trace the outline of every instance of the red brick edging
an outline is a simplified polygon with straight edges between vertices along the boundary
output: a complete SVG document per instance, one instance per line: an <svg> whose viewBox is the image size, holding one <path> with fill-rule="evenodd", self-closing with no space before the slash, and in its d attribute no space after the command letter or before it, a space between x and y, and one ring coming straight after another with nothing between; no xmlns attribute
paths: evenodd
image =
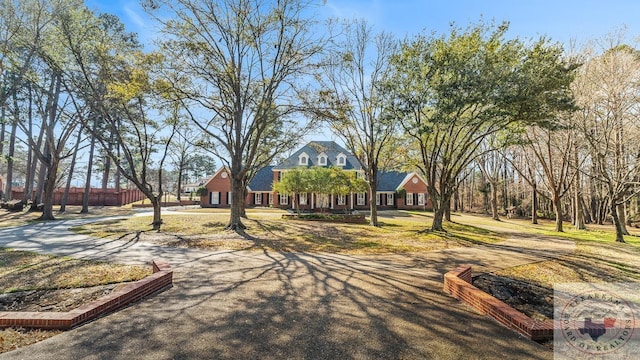
<svg viewBox="0 0 640 360"><path fill-rule="evenodd" d="M444 291L455 298L464 302L483 314L490 316L501 324L517 332L534 341L543 341L553 339L554 325L552 320L541 321L532 319L526 315L518 311L502 301L486 293L472 285L472 274L470 265L462 265L444 275Z"/></svg>
<svg viewBox="0 0 640 360"><path fill-rule="evenodd" d="M173 271L169 263L159 260L152 260L153 274L142 279L125 285L121 288L109 294L94 301L67 312L0 312L0 328L15 327L47 329L56 329L65 330L94 319L138 301L150 295L172 286Z"/></svg>

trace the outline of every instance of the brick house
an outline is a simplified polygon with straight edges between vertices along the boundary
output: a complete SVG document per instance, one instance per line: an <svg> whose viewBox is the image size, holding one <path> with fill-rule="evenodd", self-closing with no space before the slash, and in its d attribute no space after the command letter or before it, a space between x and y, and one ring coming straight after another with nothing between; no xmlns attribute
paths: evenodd
<svg viewBox="0 0 640 360"><path fill-rule="evenodd" d="M275 166L268 166L259 170L247 187L247 195L245 199L245 204L250 207L276 207L286 209L292 209L294 205L303 210L314 211L321 209L327 209L336 211L357 209L362 210L369 209L369 197L367 193L355 193L345 196L309 193L295 194L295 200L289 195L276 193L272 187L288 170L301 167L311 167L315 166L328 167L332 166L355 172L357 177L364 177L364 172L356 157L348 151L333 141L314 141L304 146L282 161ZM376 192L376 203L380 209L432 209L431 203L428 199L426 184L422 178L415 172L380 172L378 176L378 188ZM205 183L207 194L201 197L201 207L230 207L230 180L227 168L222 168Z"/></svg>
<svg viewBox="0 0 640 360"><path fill-rule="evenodd" d="M204 185L207 190L206 194L201 196L200 201L200 205L203 207L211 207L215 208L220 207L229 207L231 200L230 191L231 193L231 183L229 177L229 173L227 168L223 167L216 172Z"/></svg>

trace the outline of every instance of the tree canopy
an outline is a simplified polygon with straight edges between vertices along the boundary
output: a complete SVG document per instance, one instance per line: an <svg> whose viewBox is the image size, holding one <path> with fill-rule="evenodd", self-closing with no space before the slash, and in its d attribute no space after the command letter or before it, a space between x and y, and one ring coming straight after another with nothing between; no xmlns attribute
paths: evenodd
<svg viewBox="0 0 640 360"><path fill-rule="evenodd" d="M575 65L566 62L561 48L543 39L529 46L517 40L506 40L507 23L496 26L480 24L462 30L453 26L449 34L438 36L421 36L404 41L398 54L392 57L393 74L389 76L387 88L405 132L412 140L421 160L417 165L425 177L435 213L432 230L443 230L442 221L457 184L457 178L479 154L483 139L515 123L552 123L555 113L572 110L573 104L569 89Z"/></svg>

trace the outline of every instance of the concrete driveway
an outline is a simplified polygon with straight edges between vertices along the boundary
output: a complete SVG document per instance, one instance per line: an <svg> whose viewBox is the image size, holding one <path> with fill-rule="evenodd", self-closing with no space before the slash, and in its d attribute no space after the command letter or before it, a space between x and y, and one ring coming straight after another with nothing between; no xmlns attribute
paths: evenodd
<svg viewBox="0 0 640 360"><path fill-rule="evenodd" d="M542 346L523 338L488 318L480 315L442 292L442 274L460 264L469 263L478 271L496 269L558 256L573 249L573 243L538 239L512 239L496 245L454 249L414 255L360 256L238 251L214 252L169 248L149 244L98 240L70 233L65 229L80 222L76 220L0 230L0 246L70 255L85 258L100 258L123 263L140 263L153 257L168 260L174 268L174 287L127 308L37 344L0 355L0 359L375 359L551 359L554 353Z"/></svg>

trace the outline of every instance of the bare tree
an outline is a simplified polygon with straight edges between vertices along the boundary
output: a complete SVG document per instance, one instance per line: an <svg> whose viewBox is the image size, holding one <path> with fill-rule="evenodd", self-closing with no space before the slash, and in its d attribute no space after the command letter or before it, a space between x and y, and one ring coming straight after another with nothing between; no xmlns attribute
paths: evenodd
<svg viewBox="0 0 640 360"><path fill-rule="evenodd" d="M349 149L358 159L364 170L369 186L369 198L371 225L378 226L376 196L378 170L384 170L385 162L392 157L392 146L398 125L397 120L386 111L388 104L384 98L383 82L388 70L390 56L394 53L397 43L389 33L375 33L364 20L345 24L343 41L338 44L327 60L318 103L326 106L319 113L328 120L335 134L342 138ZM315 107L310 103L308 107Z"/></svg>
<svg viewBox="0 0 640 360"><path fill-rule="evenodd" d="M491 199L490 202L492 218L495 220L500 220L498 206L498 193L501 180L501 172L503 169L504 162L500 150L501 146L498 144L499 140L497 134L491 134L484 139L483 140L476 161L485 178L488 182L490 186Z"/></svg>
<svg viewBox="0 0 640 360"><path fill-rule="evenodd" d="M122 23L114 16L103 14L95 15L85 7L79 5L76 11L61 14L58 33L59 45L65 50L62 56L66 56L64 78L70 89L69 95L74 105L79 121L116 165L120 173L138 188L152 203L154 212L152 225L154 230L159 230L162 224L161 209L163 168L174 132L175 123L161 118L164 100L155 76L162 58L156 53L145 54L140 51L140 45L132 34L126 32ZM79 111L87 107L87 113Z"/></svg>
<svg viewBox="0 0 640 360"><path fill-rule="evenodd" d="M640 54L636 49L623 44L621 34L615 34L604 40L604 54L594 56L595 50L591 48L585 51L584 65L581 70L574 86L578 103L584 110L587 121L581 122L580 130L590 148L591 160L595 171L592 175L605 186L609 204L609 209L616 231L616 242L623 242L626 233L624 205L636 192L640 179L640 108Z"/></svg>
<svg viewBox="0 0 640 360"><path fill-rule="evenodd" d="M241 231L245 228L241 220L244 210L244 196L250 176L262 166L271 162L275 155L295 145L305 132L306 124L299 119L293 119L292 115L300 110L300 93L306 85L300 80L314 70L310 61L323 49L311 20L304 17L312 2L305 0L283 0L279 1L253 0L146 0L145 6L164 26L161 48L169 60L171 72L167 78L168 84L175 95L183 104L193 122L210 142L221 161L229 168L231 184L231 213L227 229Z"/></svg>
<svg viewBox="0 0 640 360"><path fill-rule="evenodd" d="M554 206L556 221L555 231L563 232L563 219L564 215L562 199L570 189L570 183L573 181L576 171L572 164L572 156L574 149L574 135L572 130L568 129L553 129L535 126L529 128L525 134L527 141L525 145L530 148L537 159L544 175L542 178L545 186L551 194L551 199Z"/></svg>

